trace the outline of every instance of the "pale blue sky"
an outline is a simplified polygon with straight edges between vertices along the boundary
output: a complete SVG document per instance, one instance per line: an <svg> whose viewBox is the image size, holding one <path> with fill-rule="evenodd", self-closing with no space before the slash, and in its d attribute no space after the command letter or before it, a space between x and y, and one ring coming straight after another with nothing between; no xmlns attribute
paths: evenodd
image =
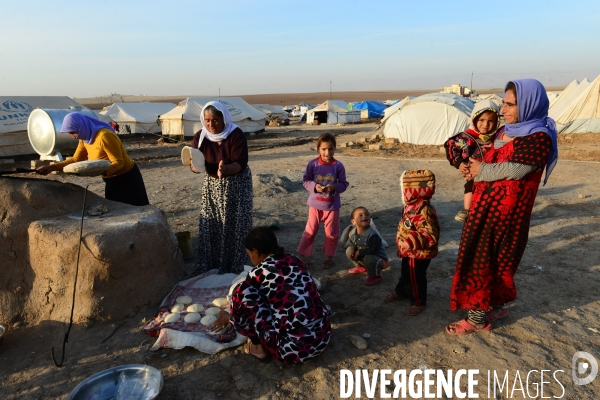
<svg viewBox="0 0 600 400"><path fill-rule="evenodd" d="M105 1L1 1L3 13L0 28L0 95L67 95L73 97L88 97L113 93L140 95L216 95L221 87L221 95L328 91L331 78L334 91L429 89L460 82L468 86L471 74L474 70L474 87L500 87L509 79L532 77L539 79L546 85L564 85L574 79L595 78L600 71L600 2L595 1L360 1Z"/></svg>

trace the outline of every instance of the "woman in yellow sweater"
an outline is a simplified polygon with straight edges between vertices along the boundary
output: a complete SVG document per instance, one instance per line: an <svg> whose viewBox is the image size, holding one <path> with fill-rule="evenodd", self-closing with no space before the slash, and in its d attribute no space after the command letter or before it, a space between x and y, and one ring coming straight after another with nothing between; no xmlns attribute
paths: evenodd
<svg viewBox="0 0 600 400"><path fill-rule="evenodd" d="M60 132L68 133L75 139L79 140L78 146L73 156L64 161L51 165L39 167L36 172L44 176L53 171L61 171L68 164L86 160L108 160L112 164L102 175L105 185L105 198L111 200L138 206L148 205L149 202L142 176L139 169L132 159L128 156L120 139L108 124L76 112L65 115Z"/></svg>

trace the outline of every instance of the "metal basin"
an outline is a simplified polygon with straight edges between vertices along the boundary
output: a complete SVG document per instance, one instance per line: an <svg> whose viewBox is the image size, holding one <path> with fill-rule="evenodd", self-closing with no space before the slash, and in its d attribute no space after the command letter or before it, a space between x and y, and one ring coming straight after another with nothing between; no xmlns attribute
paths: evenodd
<svg viewBox="0 0 600 400"><path fill-rule="evenodd" d="M30 114L27 127L29 140L35 151L42 156L51 156L61 151L73 150L78 146L78 141L73 139L69 134L60 132L64 118L68 114L76 111L84 115L97 119L95 115L91 110L83 109L79 110L67 109L35 109Z"/></svg>
<svg viewBox="0 0 600 400"><path fill-rule="evenodd" d="M149 399L153 399L159 394L162 389L164 381L162 374L158 369L147 365L137 364L130 364L116 367L102 371L88 378L75 387L66 400L108 400L116 398L118 387L121 382L121 373L125 374L127 384L140 389L135 391L136 395L130 393L122 398Z"/></svg>

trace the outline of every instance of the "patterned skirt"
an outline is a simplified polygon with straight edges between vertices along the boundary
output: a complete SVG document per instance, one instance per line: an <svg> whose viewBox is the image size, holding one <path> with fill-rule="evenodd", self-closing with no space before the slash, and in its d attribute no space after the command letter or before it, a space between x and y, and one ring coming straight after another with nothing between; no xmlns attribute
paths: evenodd
<svg viewBox="0 0 600 400"><path fill-rule="evenodd" d="M246 167L243 172L223 179L219 179L206 175L203 182L199 226L198 257L198 273L203 273L211 269L218 269L220 273L240 273L247 262L247 255L244 245L244 240L252 228L253 198L252 177L250 168Z"/></svg>

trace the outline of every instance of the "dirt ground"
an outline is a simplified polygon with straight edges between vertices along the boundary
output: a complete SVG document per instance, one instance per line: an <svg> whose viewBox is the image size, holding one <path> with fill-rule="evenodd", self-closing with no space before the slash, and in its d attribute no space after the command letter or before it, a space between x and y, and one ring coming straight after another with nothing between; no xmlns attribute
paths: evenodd
<svg viewBox="0 0 600 400"><path fill-rule="evenodd" d="M349 224L349 212L358 205L368 206L383 237L392 245L387 250L391 262L380 285L368 287L363 284L364 276L347 275L350 265L340 248L332 270L319 267L325 255L315 251L311 273L323 282L322 296L335 312L331 344L321 356L301 366L289 367L273 360L263 365L237 348L214 355L203 354L193 349L148 351L154 340L140 332L145 322L156 314L157 306L141 310L135 317L120 321L72 327L64 368L56 369L50 356L50 347L60 350L67 324L45 321L37 326L12 326L0 347L0 392L5 399L64 399L80 381L106 368L133 363L149 364L161 370L166 381L160 399L327 399L340 397L340 370L410 370L421 369L478 369L476 393L487 399L488 371L503 378L507 370L510 389L490 398L525 398L518 381L535 399L535 384L541 384L540 372L530 374L528 387L525 378L530 370L546 370L543 396L573 399L594 399L600 397L600 377L586 386L575 386L570 376L573 353L584 350L600 360L600 173L600 135L561 135L559 142L560 160L547 185L539 189L532 219L529 243L517 274L518 300L510 305L510 317L495 323L493 331L454 338L444 333L444 326L465 316L463 312L449 312L449 292L462 226L453 217L462 206L462 179L445 159L438 146L395 145L374 152L359 147L339 148L335 156L345 165L350 186L342 196L342 228ZM295 252L307 218L306 193L300 182L307 162L316 156L314 138L326 129L337 135L338 144L376 134L373 123L344 127L303 127L267 128L267 134L250 137L250 166L254 176L267 174L288 178L291 183L275 187L258 187L254 202L254 225L268 224L277 219L283 229L277 233L282 247ZM393 243L401 209L399 178L404 169L430 168L437 176L437 189L433 200L441 225L440 252L428 269L428 308L418 317L405 316L408 302L382 302L398 281L400 266ZM127 150L140 166L151 203L164 211L174 232L190 230L196 243L201 179L182 166L178 155L183 144L156 144L156 138L126 141ZM90 185L90 190L103 195L103 182L98 178L81 178L57 175L48 178ZM370 334L366 351L353 347L347 335ZM321 231L316 242L316 250L324 239ZM167 293L156 293L157 305ZM195 264L188 262L185 269L192 270Z"/></svg>

